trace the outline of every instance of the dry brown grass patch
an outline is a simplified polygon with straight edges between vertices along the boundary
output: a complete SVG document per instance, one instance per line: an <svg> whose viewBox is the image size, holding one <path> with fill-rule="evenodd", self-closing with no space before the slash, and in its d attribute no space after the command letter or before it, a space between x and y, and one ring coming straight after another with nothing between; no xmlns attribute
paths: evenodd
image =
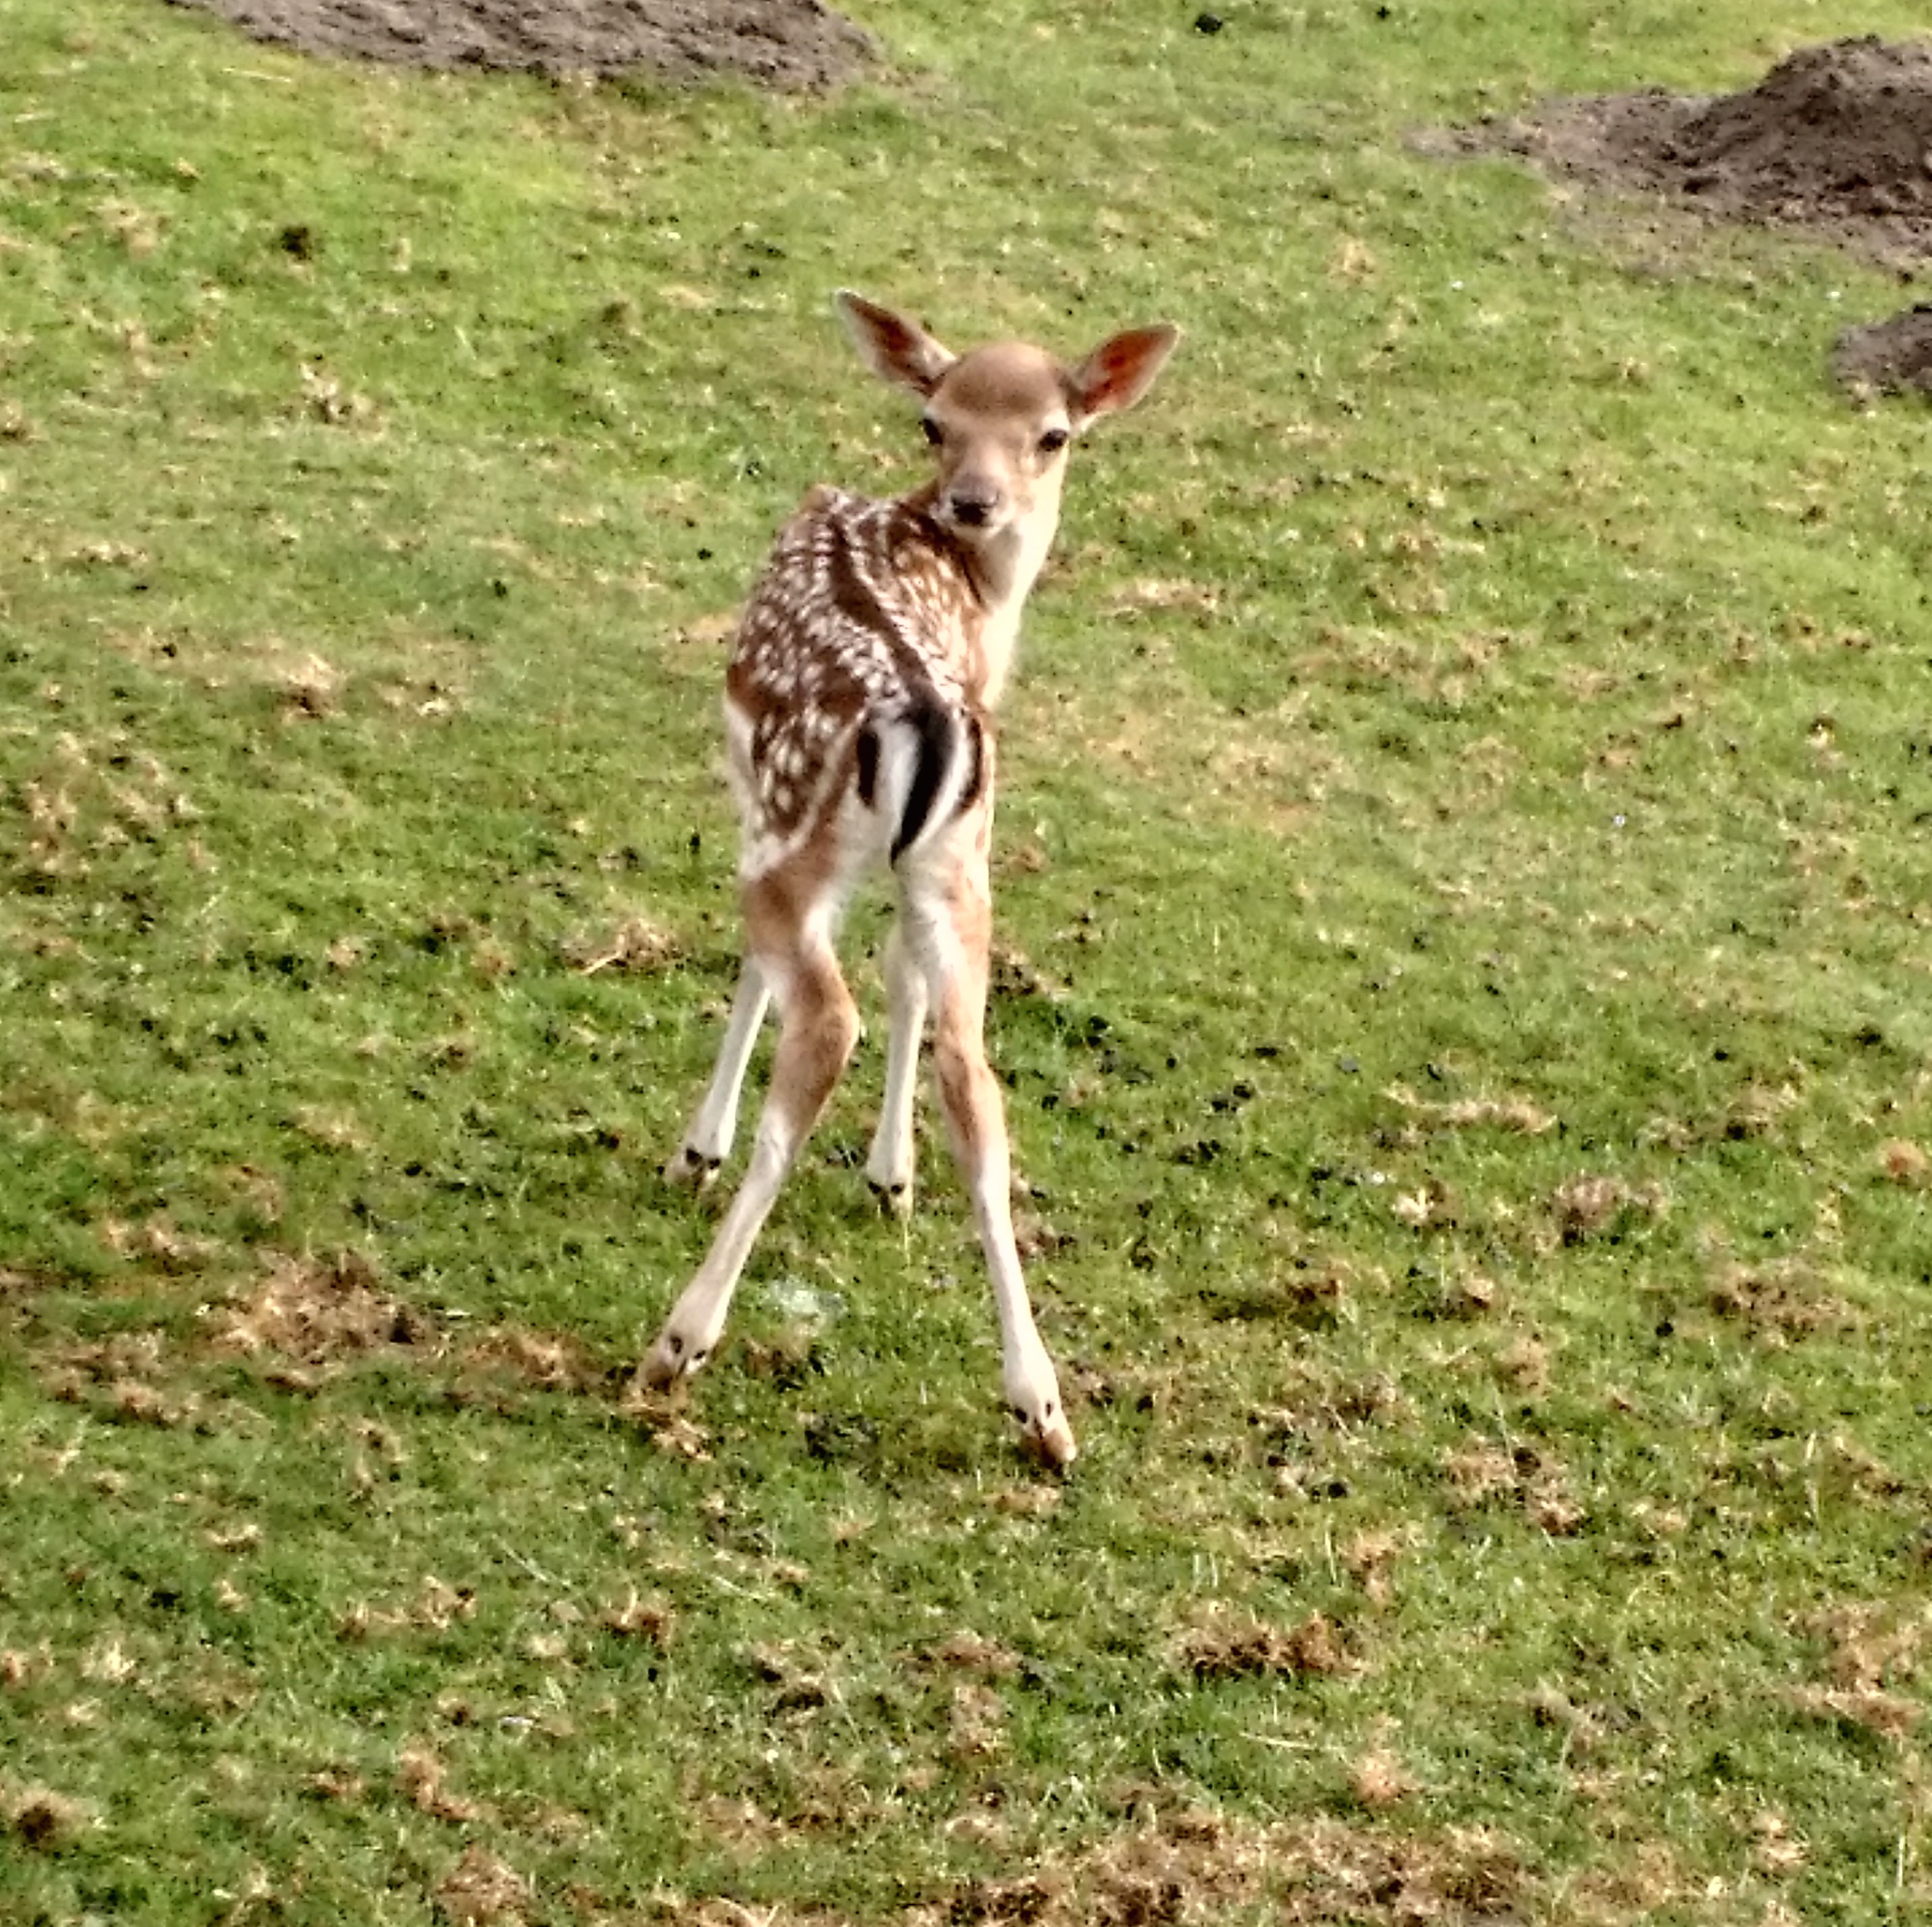
<svg viewBox="0 0 1932 1927"><path fill-rule="evenodd" d="M170 1363L165 1337L158 1331L121 1333L103 1342L69 1344L54 1351L41 1370L41 1380L48 1395L62 1402L80 1405L109 1421L172 1429L199 1423L203 1415L201 1399L164 1383Z"/></svg>
<svg viewBox="0 0 1932 1927"><path fill-rule="evenodd" d="M1420 1784L1392 1749L1385 1743L1375 1743L1352 1764L1349 1774L1350 1789L1358 1803L1373 1812L1396 1805L1420 1790Z"/></svg>
<svg viewBox="0 0 1932 1927"><path fill-rule="evenodd" d="M604 1631L615 1638L643 1639L662 1648L668 1644L675 1619L669 1604L662 1599L643 1599L633 1587L621 1604L607 1609L599 1615L597 1623Z"/></svg>
<svg viewBox="0 0 1932 1927"><path fill-rule="evenodd" d="M1262 1910L1282 1927L1306 1927L1345 1920L1363 1927L1427 1927L1519 1917L1532 1895L1515 1843L1492 1828L1469 1827L1386 1837L1373 1828L1326 1818L1262 1826L1231 1823L1211 1813L1187 1809L1046 1863L1017 1878L968 1882L940 1903L915 1906L903 1917L902 1927L964 1927L964 1924L1025 1923L1041 1927L1189 1927Z"/></svg>
<svg viewBox="0 0 1932 1927"><path fill-rule="evenodd" d="M1824 1644L1825 1683L1793 1689L1789 1701L1800 1712L1860 1727L1890 1740L1902 1740L1917 1726L1925 1710L1916 1688L1920 1655L1932 1633L1932 1614L1924 1609L1908 1616L1886 1604L1846 1601L1810 1615L1800 1622L1800 1630Z"/></svg>
<svg viewBox="0 0 1932 1927"><path fill-rule="evenodd" d="M659 1451L698 1463L710 1460L710 1434L697 1425L682 1407L676 1391L667 1393L653 1391L634 1380L619 1405L624 1415L635 1421L644 1435Z"/></svg>
<svg viewBox="0 0 1932 1927"><path fill-rule="evenodd" d="M1727 1265L1710 1290L1710 1307L1721 1316L1735 1321L1753 1337L1780 1347L1823 1331L1847 1329L1858 1323L1857 1314L1848 1302L1826 1289L1816 1271L1799 1259L1762 1266Z"/></svg>
<svg viewBox="0 0 1932 1927"><path fill-rule="evenodd" d="M93 1810L84 1803L68 1797L43 1785L32 1785L0 1798L0 1809L4 1811L7 1830L27 1848L54 1852L97 1823Z"/></svg>
<svg viewBox="0 0 1932 1927"><path fill-rule="evenodd" d="M957 1683L952 1690L948 1719L947 1750L956 1761L972 1761L994 1758L1005 1750L1007 1710L998 1693L984 1682L971 1681Z"/></svg>
<svg viewBox="0 0 1932 1927"><path fill-rule="evenodd" d="M1922 1147L1907 1140L1894 1139L1881 1146L1878 1155L1881 1171L1890 1182L1905 1187L1921 1190L1932 1182L1932 1158Z"/></svg>
<svg viewBox="0 0 1932 1927"><path fill-rule="evenodd" d="M1341 1563L1361 1586L1372 1604L1386 1604L1394 1595L1391 1574L1397 1560L1412 1546L1415 1536L1411 1529L1363 1529L1341 1549Z"/></svg>
<svg viewBox="0 0 1932 1927"><path fill-rule="evenodd" d="M1588 1514L1570 1493L1567 1472L1561 1463L1527 1444L1510 1446L1479 1437L1447 1454L1443 1461L1444 1475L1457 1510L1469 1511L1498 1500L1518 1507L1536 1528L1553 1536L1566 1536L1580 1529Z"/></svg>
<svg viewBox="0 0 1932 1927"><path fill-rule="evenodd" d="M465 1825L477 1819L482 1810L475 1802L456 1798L447 1790L447 1766L426 1743L416 1740L404 1746L398 1759L396 1780L399 1791L416 1810L439 1821Z"/></svg>

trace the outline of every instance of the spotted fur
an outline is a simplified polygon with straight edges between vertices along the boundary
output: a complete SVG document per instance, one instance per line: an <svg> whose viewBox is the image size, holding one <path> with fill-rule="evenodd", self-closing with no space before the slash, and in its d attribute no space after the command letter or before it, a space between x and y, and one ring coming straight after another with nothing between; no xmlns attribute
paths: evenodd
<svg viewBox="0 0 1932 1927"><path fill-rule="evenodd" d="M954 811L970 805L984 786L989 729L982 635L987 619L966 555L920 495L881 502L823 486L813 490L781 533L741 621L726 680L727 736L734 746L733 776L746 828L746 873L757 875L822 829L849 794L876 816L893 861L930 824L943 790Z"/></svg>

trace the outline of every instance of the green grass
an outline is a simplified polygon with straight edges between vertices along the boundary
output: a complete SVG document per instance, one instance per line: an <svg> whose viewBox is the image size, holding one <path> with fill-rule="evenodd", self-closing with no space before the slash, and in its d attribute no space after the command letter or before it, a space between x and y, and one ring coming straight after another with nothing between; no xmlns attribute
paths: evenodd
<svg viewBox="0 0 1932 1927"><path fill-rule="evenodd" d="M298 61L159 5L13 0L0 88L0 1917L12 1921L1264 1920L1891 1921L1926 1906L1932 1086L1924 825L1932 805L1922 407L1847 408L1823 374L1835 329L1901 302L1876 271L1789 236L1681 230L1494 163L1430 161L1405 136L1561 90L1736 88L1807 40L1914 27L1910 8L1497 9L1228 5L1212 38L1185 7L870 6L895 70L827 102L415 75ZM865 1051L755 1257L727 1348L678 1415L634 1409L622 1376L704 1246L706 1216L654 1177L701 1087L735 963L730 813L716 767L719 635L774 525L812 479L886 489L918 473L912 425L844 352L827 299L843 283L915 308L949 340L1024 331L1075 352L1118 325L1169 317L1188 340L1148 405L1083 452L1006 724L998 921L1022 968L992 1017L1036 1250L1030 1272L1084 1447L1064 1487L1012 1454L978 1254L934 1136L909 1229L874 1221L857 1172L880 1075ZM585 969L638 919L668 941L657 968ZM852 939L876 1014L876 912Z"/></svg>

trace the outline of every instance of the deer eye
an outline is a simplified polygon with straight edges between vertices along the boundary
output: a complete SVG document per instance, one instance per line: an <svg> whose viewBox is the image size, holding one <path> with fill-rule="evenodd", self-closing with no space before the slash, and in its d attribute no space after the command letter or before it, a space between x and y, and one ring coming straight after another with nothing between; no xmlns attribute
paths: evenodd
<svg viewBox="0 0 1932 1927"><path fill-rule="evenodd" d="M940 444L944 439L944 431L936 420L929 415L922 418L921 430L928 444L935 447Z"/></svg>
<svg viewBox="0 0 1932 1927"><path fill-rule="evenodd" d="M1056 454L1066 446L1070 439L1070 431L1066 428L1056 427L1047 430L1040 438L1038 447L1042 454L1049 455Z"/></svg>

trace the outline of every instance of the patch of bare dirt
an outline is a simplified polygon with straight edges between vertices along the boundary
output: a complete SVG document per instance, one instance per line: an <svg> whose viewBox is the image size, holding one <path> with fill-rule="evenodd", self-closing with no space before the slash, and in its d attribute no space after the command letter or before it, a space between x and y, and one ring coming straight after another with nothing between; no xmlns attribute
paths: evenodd
<svg viewBox="0 0 1932 1927"><path fill-rule="evenodd" d="M1526 116L1422 137L1424 150L1451 155L1514 153L1570 181L1651 192L1679 208L1721 219L1781 226L1820 235L1910 274L1932 259L1932 41L1890 42L1870 36L1800 49L1779 65L1754 89L1717 97L1676 95L1660 90L1550 101ZM1831 357L1833 375L1855 395L1915 390L1932 396L1932 307L1920 306L1888 322L1846 329Z"/></svg>
<svg viewBox="0 0 1932 1927"><path fill-rule="evenodd" d="M308 53L442 69L471 67L606 77L642 72L681 85L732 74L775 90L817 92L850 80L878 55L870 35L816 0L170 0L218 15L258 40Z"/></svg>

